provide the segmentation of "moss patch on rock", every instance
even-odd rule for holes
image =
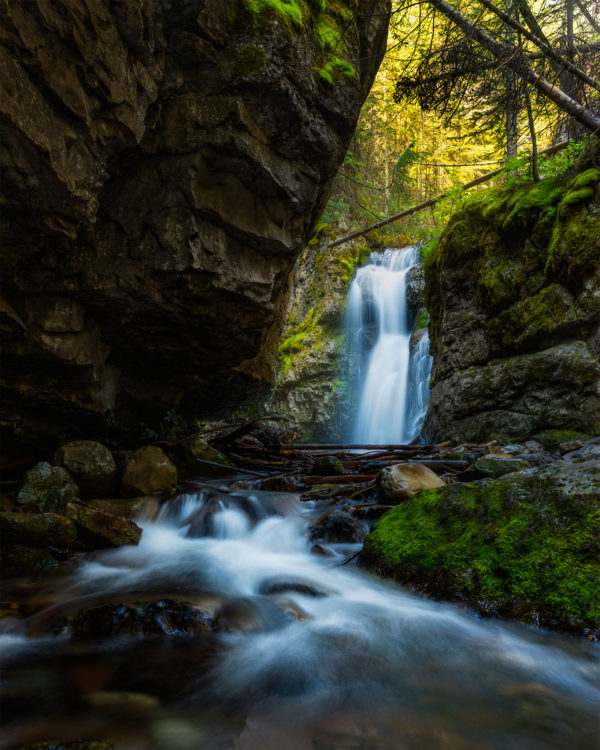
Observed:
[[[363,560],[398,579],[436,596],[465,601],[483,613],[503,615],[595,636],[600,636],[600,462],[565,463],[518,473],[502,479],[451,485],[442,489],[424,491],[387,513],[375,524],[364,545]]]

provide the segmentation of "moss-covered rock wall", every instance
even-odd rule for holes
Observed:
[[[593,155],[574,169],[541,182],[479,191],[465,201],[462,209],[453,216],[426,263],[426,302],[430,315],[431,351],[434,357],[431,400],[424,429],[431,438],[456,441],[516,440],[553,430],[576,430],[588,435],[600,432],[600,171]]]

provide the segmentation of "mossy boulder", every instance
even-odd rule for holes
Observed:
[[[187,472],[194,471],[201,474],[227,474],[235,471],[235,466],[225,455],[215,448],[209,445],[207,441],[199,437],[196,437],[190,440],[186,440],[182,445],[185,458],[185,468]],[[221,467],[212,465],[220,463]]]
[[[444,488],[424,491],[386,513],[373,527],[365,541],[361,559],[367,565],[436,597],[465,602],[483,613],[500,615],[598,637],[600,633],[600,461],[576,462],[560,461],[546,467],[532,469],[501,479],[450,485]]]
[[[121,495],[125,497],[133,497],[150,495],[165,496],[173,493],[177,482],[177,469],[164,452],[158,446],[145,446],[133,452],[127,459],[123,475],[121,487]]]
[[[68,443],[60,447],[54,456],[53,463],[66,469],[76,479],[81,497],[87,498],[112,496],[116,488],[117,478],[117,469],[115,461],[110,451],[100,443],[88,440],[81,440]]]
[[[0,517],[0,536],[4,544],[15,544],[33,547],[69,547],[73,545],[77,537],[76,529],[73,521],[66,517],[53,513],[27,513],[1,512]]]
[[[507,474],[528,469],[532,465],[527,461],[519,458],[498,456],[489,454],[481,457],[475,461],[475,468],[482,474],[488,477],[497,478]]]
[[[68,502],[79,500],[79,490],[73,478],[65,468],[57,466],[53,466],[46,462],[40,462],[26,473],[23,484],[17,496],[17,504],[24,507],[27,511],[32,511],[62,514]]]
[[[92,549],[108,547],[115,547],[127,545],[138,545],[143,530],[133,522],[123,517],[113,515],[79,502],[68,504],[65,513],[74,522],[77,529],[77,535],[80,541]]]
[[[318,476],[340,476],[346,474],[345,468],[342,462],[336,457],[332,455],[325,455],[317,458],[312,468],[312,474]]]

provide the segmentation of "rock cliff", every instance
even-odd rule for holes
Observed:
[[[544,180],[536,185],[514,186],[484,191],[467,200],[462,210],[453,216],[426,265],[426,304],[430,313],[431,350],[434,357],[431,399],[424,429],[427,436],[455,441],[517,440],[553,430],[572,430],[596,435],[600,430],[600,171],[590,161],[569,172]]]
[[[2,263],[3,429],[25,441],[107,428],[153,429],[172,412],[211,413],[257,394],[271,381],[288,295],[291,269],[325,202],[385,48],[389,0],[348,0],[342,3],[290,3],[299,11],[291,16],[244,0],[148,0],[143,3],[78,0],[43,2],[7,0],[0,10],[0,168],[2,172]],[[334,53],[323,27],[341,34]]]

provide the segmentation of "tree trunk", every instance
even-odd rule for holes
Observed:
[[[501,63],[512,70],[538,90],[542,94],[587,129],[592,132],[600,131],[600,117],[587,108],[575,101],[562,90],[531,69],[520,54],[512,47],[499,42],[481,29],[476,26],[452,6],[444,0],[427,0],[428,3],[445,15],[462,30],[466,36],[478,42],[482,47],[488,51]]]

